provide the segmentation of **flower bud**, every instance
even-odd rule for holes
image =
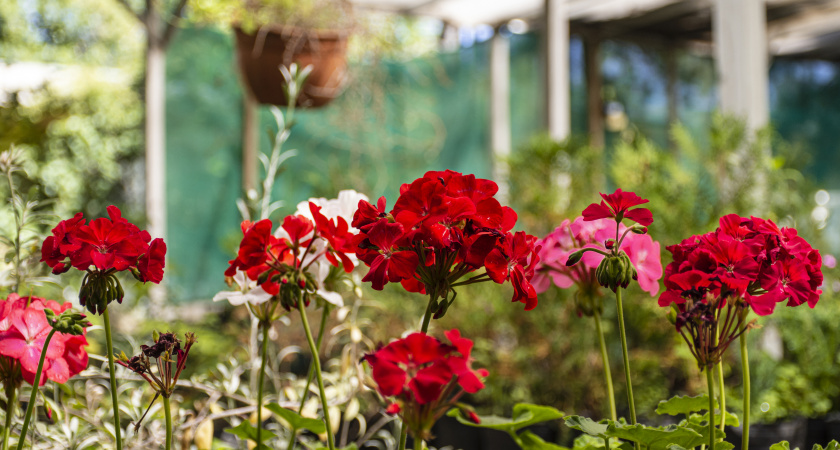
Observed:
[[[575,252],[570,255],[569,256],[566,262],[566,266],[572,266],[576,264],[581,260],[584,253],[584,250],[580,250]]]
[[[639,224],[634,224],[631,228],[631,232],[635,233],[636,234],[646,234],[648,230],[647,227],[643,226]]]
[[[303,279],[299,279],[298,281],[298,285],[301,289],[305,289],[306,287],[306,281]]]
[[[613,239],[607,239],[605,242],[605,248],[608,250],[612,250],[615,246],[615,240]]]

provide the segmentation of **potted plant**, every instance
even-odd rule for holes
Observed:
[[[294,63],[301,67],[311,66],[311,71],[297,101],[297,106],[318,107],[327,104],[342,92],[347,76],[347,42],[353,23],[352,11],[348,1],[341,0],[214,0],[197,4],[193,7],[195,16],[209,21],[227,23],[233,27],[236,39],[238,62],[245,82],[257,101],[264,104],[287,105],[288,100],[284,87],[285,81],[279,70],[280,65],[287,67]]]

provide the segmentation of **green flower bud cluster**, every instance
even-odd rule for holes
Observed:
[[[59,315],[47,307],[44,311],[48,322],[52,328],[61,333],[77,336],[84,334],[84,330],[92,324],[86,320],[86,316],[71,309],[63,312]]]
[[[102,314],[112,301],[122,302],[124,295],[124,291],[120,283],[114,273],[95,271],[87,273],[84,277],[80,291],[80,304],[93,314]]]
[[[628,256],[623,250],[616,254],[606,255],[596,270],[596,279],[601,286],[610,288],[613,292],[617,291],[618,287],[627,288],[632,280],[637,280],[637,273]]]

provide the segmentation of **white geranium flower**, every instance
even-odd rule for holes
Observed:
[[[254,305],[262,304],[270,299],[272,296],[261,287],[257,285],[256,281],[248,279],[245,273],[237,269],[236,274],[232,277],[239,290],[234,291],[222,291],[218,293],[213,297],[213,301],[220,301],[225,300],[229,301],[232,305],[237,306],[247,303]]]
[[[336,199],[316,198],[312,198],[298,204],[296,214],[298,214],[312,219],[312,215],[309,207],[309,202],[313,202],[318,206],[322,207],[321,213],[329,219],[334,219],[341,217],[349,224],[353,221],[353,216],[358,208],[358,204],[360,200],[370,201],[367,196],[354,190],[341,190]],[[359,231],[351,226],[350,230],[354,232]]]

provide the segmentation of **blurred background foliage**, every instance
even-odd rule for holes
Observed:
[[[840,83],[823,75],[837,70],[822,63],[777,63],[770,77],[773,82],[776,128],[748,134],[739,120],[713,114],[714,76],[709,59],[680,53],[680,124],[665,124],[661,82],[662,56],[627,43],[608,41],[604,47],[605,100],[623,105],[629,125],[608,134],[607,149],[592,149],[582,139],[559,143],[534,134],[539,125],[539,67],[529,52],[536,52],[538,35],[512,37],[512,78],[530,82],[512,86],[516,150],[510,159],[510,203],[519,214],[518,228],[542,236],[598,198],[596,193],[620,187],[649,199],[655,219],[649,234],[663,244],[663,265],[670,261],[664,246],[717,227],[717,218],[725,213],[758,214],[797,229],[820,249],[828,239],[812,216],[814,190],[829,187],[837,143],[827,138],[837,111],[812,101],[830,102]],[[53,80],[0,99],[0,151],[14,143],[26,153],[26,189],[38,198],[55,200],[54,212],[63,219],[80,210],[95,218],[111,203],[121,205],[129,219],[143,223],[142,113],[143,30],[116,0],[37,0],[0,2],[0,65],[24,61],[47,64]],[[449,167],[488,176],[490,164],[485,136],[487,44],[478,43],[457,53],[433,55],[438,45],[423,22],[398,17],[370,20],[354,38],[350,51],[354,80],[346,94],[324,113],[303,113],[294,131],[296,155],[276,186],[277,197],[286,200],[285,214],[293,211],[295,203],[311,195],[333,196],[338,189],[353,187],[375,198],[387,194],[391,205],[400,183],[409,182],[428,168]],[[537,311],[523,312],[508,289],[488,284],[464,287],[452,312],[432,326],[435,331],[457,327],[476,341],[476,364],[491,370],[488,388],[472,398],[481,412],[507,414],[514,403],[526,401],[555,406],[567,412],[597,417],[605,413],[599,356],[592,322],[576,316],[567,291],[553,290],[541,295]],[[227,192],[210,219],[219,218],[219,234],[204,236],[218,254],[233,255],[221,235],[238,235],[233,200],[239,193],[239,174],[224,170],[238,155],[239,98],[229,36],[210,28],[182,30],[169,54],[169,113],[195,122],[192,130],[186,124],[170,131],[169,146],[183,161],[204,161],[208,173],[200,180]],[[837,271],[827,268],[823,296],[816,309],[781,307],[750,335],[754,373],[754,419],[767,422],[840,411],[840,337]],[[654,299],[634,287],[628,294],[626,312],[639,411],[652,422],[655,403],[672,395],[704,391],[693,360]],[[131,286],[119,320],[122,332],[145,338],[152,328],[196,332],[200,338],[190,375],[216,378],[220,354],[244,359],[249,321],[244,311],[205,302],[153,311],[142,288]],[[390,287],[381,293],[364,288],[361,316],[374,322],[364,331],[371,344],[388,340],[415,326],[425,305],[422,297]],[[573,130],[585,131],[579,40],[572,42]],[[607,299],[604,317],[614,377],[622,378],[613,302]],[[731,350],[725,366],[731,408],[737,411],[740,381],[736,349]],[[300,333],[280,327],[272,337],[279,349],[303,343]],[[56,298],[75,299],[78,280],[66,287],[48,286],[35,291]],[[440,118],[448,113],[463,119],[471,133],[455,134],[454,123]],[[305,371],[305,359],[292,357],[289,368]],[[223,287],[221,274],[211,274],[217,285],[204,283],[207,291]],[[616,384],[619,408],[626,408],[621,382]],[[434,103],[423,89],[434,89],[442,100]],[[207,113],[225,117],[217,123]],[[210,128],[226,136],[209,135]]]

